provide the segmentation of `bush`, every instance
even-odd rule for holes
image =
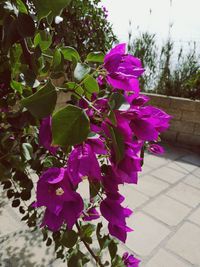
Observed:
[[[182,97],[194,99],[199,99],[200,91],[198,82],[199,78],[199,69],[200,65],[199,56],[198,54],[197,56],[195,44],[186,55],[183,53],[183,49],[181,48],[176,59],[173,54],[174,52],[174,44],[172,40],[168,39],[165,44],[161,47],[161,51],[156,44],[156,35],[147,32],[141,34],[136,38],[132,42],[130,38],[129,44],[129,48],[132,54],[133,54],[140,58],[147,71],[146,75],[141,78],[141,87],[143,91],[150,91],[155,93],[162,94],[170,96]]]

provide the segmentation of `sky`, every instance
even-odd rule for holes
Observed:
[[[156,33],[158,42],[163,43],[169,35],[169,28],[171,38],[174,40],[176,48],[183,46],[185,50],[189,49],[188,42],[196,42],[197,50],[200,51],[200,0],[130,0],[102,0],[102,4],[108,9],[108,19],[113,24],[113,28],[118,37],[121,42],[127,42],[128,38],[128,31],[130,31],[129,21],[131,21],[132,27],[131,26],[133,37],[139,32],[148,31],[152,33]],[[171,27],[168,25],[174,25]]]

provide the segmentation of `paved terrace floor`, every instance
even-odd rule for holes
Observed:
[[[185,149],[167,145],[165,155],[161,157],[146,155],[144,167],[137,186],[130,185],[121,187],[121,191],[126,197],[126,205],[133,209],[134,213],[128,221],[128,225],[134,229],[134,232],[130,233],[126,245],[120,245],[121,252],[126,251],[133,253],[142,260],[141,267],[200,267],[200,155]],[[66,263],[62,263],[54,260],[53,251],[52,247],[47,248],[41,240],[41,236],[37,233],[31,233],[29,229],[21,222],[19,214],[1,198],[0,218],[0,266],[5,267],[67,267]],[[88,267],[96,266],[90,262]]]

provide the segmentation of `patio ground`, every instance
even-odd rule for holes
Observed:
[[[146,155],[144,167],[137,186],[129,185],[123,186],[119,189],[126,197],[125,205],[127,205],[134,210],[134,213],[128,221],[128,225],[135,230],[129,234],[126,244],[119,247],[121,251],[129,251],[139,257],[142,261],[141,267],[200,267],[200,155],[183,148],[166,145],[166,152],[164,156],[158,157],[148,154]],[[53,255],[53,251],[51,247],[46,248],[45,244],[41,241],[41,237],[36,233],[31,233],[29,229],[25,227],[18,214],[1,198],[0,218],[0,267],[66,267],[66,263],[64,264],[59,261],[54,261]],[[91,261],[87,267],[93,267]]]

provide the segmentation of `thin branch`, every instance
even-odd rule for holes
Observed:
[[[87,249],[96,262],[98,266],[99,265],[100,267],[104,267],[104,266],[101,262],[100,257],[97,256],[90,247],[88,243],[87,245],[87,242],[84,241],[81,236],[81,229],[78,223],[79,222],[76,222],[76,226],[78,230],[79,235],[81,240],[84,244]]]

